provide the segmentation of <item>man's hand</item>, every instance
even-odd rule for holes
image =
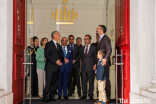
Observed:
[[[60,61],[62,60],[57,60],[56,63],[58,66],[62,66],[62,63]]]
[[[69,63],[69,60],[64,57],[65,64]]]
[[[104,66],[106,66],[107,59],[102,59],[102,63],[100,63]]]
[[[96,70],[96,63],[93,67],[93,70]]]
[[[101,80],[98,81],[101,82]]]
[[[73,64],[75,64],[76,60],[73,60]]]

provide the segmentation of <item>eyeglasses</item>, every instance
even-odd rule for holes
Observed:
[[[62,40],[62,42],[66,42],[68,41]]]
[[[89,39],[84,39],[84,41],[87,40],[91,40]]]

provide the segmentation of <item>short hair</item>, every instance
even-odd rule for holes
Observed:
[[[70,35],[69,34],[68,39],[71,37],[73,37],[75,39],[74,35]]]
[[[106,30],[106,26],[103,25],[99,25],[103,31],[103,33],[106,33],[107,28]]]
[[[82,43],[82,38],[81,37],[77,37],[76,40],[76,41],[80,39]]]
[[[34,41],[39,38],[36,37],[37,36],[33,37],[33,42],[36,42]]]
[[[62,37],[61,42],[63,38],[66,38],[67,40],[67,37]]]
[[[53,40],[53,34],[54,36],[56,32],[57,32],[59,31],[54,31],[51,33],[51,37]]]
[[[84,36],[89,36],[90,40],[91,39],[93,38],[88,34]]]
[[[104,50],[100,50],[98,51],[101,56],[102,54],[103,59],[105,57],[106,53],[106,51]]]
[[[47,39],[48,42],[48,39],[47,38],[43,38],[42,38],[40,42],[40,45],[43,46],[43,45],[42,41],[43,43],[45,39]]]

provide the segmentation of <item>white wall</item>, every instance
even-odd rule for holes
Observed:
[[[12,52],[13,32],[13,0],[1,0],[0,3],[0,38],[1,43],[0,46],[0,78],[0,104],[11,104],[13,103],[12,86],[12,56],[13,56]]]

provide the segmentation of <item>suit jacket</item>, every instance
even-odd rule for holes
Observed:
[[[66,64],[64,63],[66,62],[62,61],[61,60],[62,66],[60,66],[59,70],[60,72],[64,72],[65,71],[70,72],[70,71],[72,68],[72,62],[73,58],[72,57],[72,53],[73,53],[71,48],[68,46],[67,47],[67,52],[66,59],[70,60],[68,61],[70,62]],[[62,52],[63,57],[65,57],[62,47],[61,46]]]
[[[97,54],[96,47],[92,45],[90,45],[89,51],[86,57],[84,53],[85,47],[84,45],[81,49],[81,61],[82,59],[81,71],[82,73],[85,69],[86,70],[89,72],[93,72],[94,71],[93,68],[94,64],[96,64]]]
[[[107,69],[106,71],[106,66],[101,65],[101,62],[103,61],[100,61],[97,66],[96,69],[96,76],[97,80],[102,80],[100,81],[107,80],[108,80],[107,71],[106,73]]]
[[[107,64],[109,64],[109,67],[111,65],[110,56],[112,52],[112,49],[110,40],[108,36],[106,35],[104,35],[99,43],[98,42],[97,51],[98,51],[102,49],[106,51],[106,54],[104,58],[107,59]],[[97,64],[99,60],[97,58]]]
[[[80,58],[80,47],[78,45],[74,44],[73,56],[73,60],[76,60],[75,64],[72,65],[72,67],[80,67],[80,60],[79,62]],[[69,47],[71,46],[69,45],[68,45]]]
[[[57,43],[58,50],[56,47],[54,42],[53,41],[49,41],[46,45],[45,47],[45,51],[44,54],[46,59],[45,70],[48,71],[57,71],[59,67],[56,63],[56,61],[62,59],[60,60],[64,60],[64,57],[62,55],[62,47]]]

